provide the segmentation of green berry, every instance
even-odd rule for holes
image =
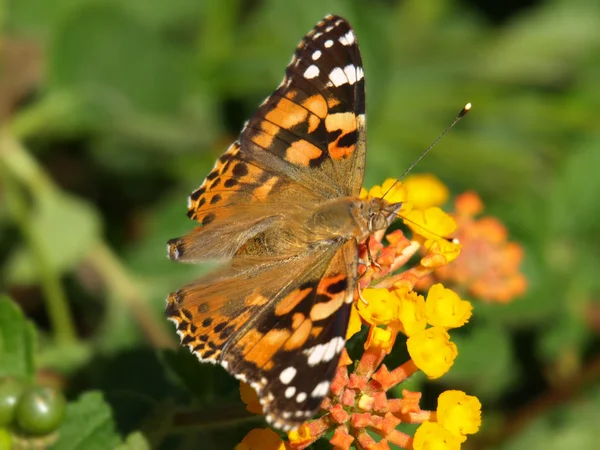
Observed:
[[[21,430],[29,434],[36,435],[42,435],[47,434],[57,429],[61,423],[65,415],[66,403],[64,396],[57,390],[45,387],[34,387],[24,393],[21,397],[17,405],[16,414],[16,421]]]
[[[16,379],[9,378],[0,379],[0,427],[6,426],[12,423],[14,419],[17,404],[25,388],[24,384]]]

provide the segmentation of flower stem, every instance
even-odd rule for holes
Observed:
[[[158,321],[132,277],[112,250],[105,243],[101,242],[93,248],[86,260],[87,264],[93,268],[111,292],[115,293],[127,306],[149,342],[156,348],[175,348],[175,341],[165,327],[166,321]]]
[[[72,343],[76,341],[76,334],[74,322],[70,308],[58,274],[50,262],[50,258],[45,250],[40,237],[31,226],[32,220],[23,189],[2,159],[0,159],[0,172],[4,181],[8,210],[19,229],[31,253],[39,275],[45,303],[54,336],[58,343]],[[0,155],[4,154],[6,149],[3,150]]]

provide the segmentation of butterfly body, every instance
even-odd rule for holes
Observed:
[[[168,295],[166,315],[175,323],[182,342],[203,361],[221,364],[228,372],[250,384],[257,392],[269,422],[281,429],[294,428],[314,415],[327,394],[343,347],[358,273],[358,244],[374,232],[387,228],[401,206],[382,199],[360,199],[365,159],[364,82],[360,55],[355,35],[347,22],[338,16],[327,16],[308,33],[298,47],[281,85],[259,108],[242,130],[240,137],[219,159],[201,186],[190,196],[188,215],[202,224],[186,236],[169,241],[169,258],[182,262],[221,261],[221,268]]]

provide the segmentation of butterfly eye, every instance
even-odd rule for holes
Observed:
[[[382,230],[388,227],[388,222],[384,214],[380,212],[375,214],[374,214],[370,217],[369,226],[369,231],[372,233],[379,230]]]

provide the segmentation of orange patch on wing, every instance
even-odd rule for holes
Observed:
[[[329,143],[328,147],[329,155],[335,160],[344,158],[352,154],[355,149],[355,145],[347,146],[340,146],[339,141],[345,136],[356,131],[357,127],[357,116],[353,113],[347,112],[343,113],[331,114],[326,117],[325,122],[326,127],[329,132],[342,131],[339,137],[334,141]]]
[[[236,345],[241,348],[241,353],[244,355],[251,351],[254,347],[262,338],[263,334],[258,331],[254,329],[249,329],[247,333],[240,339]]]
[[[302,346],[306,341],[310,335],[310,332],[312,328],[312,320],[305,320],[295,331],[292,335],[287,341],[284,346],[284,350],[293,350],[298,348]]]
[[[294,164],[305,167],[309,166],[310,161],[319,158],[322,154],[322,150],[304,139],[299,141],[294,141],[286,151],[286,160]]]
[[[318,94],[312,96],[308,98],[302,102],[302,107],[303,106],[314,114],[320,118],[325,118],[327,114],[328,108],[327,102],[325,100],[322,95]]]
[[[275,353],[280,349],[289,338],[291,334],[290,331],[282,329],[278,330],[276,329],[272,329],[263,336],[258,342],[254,341],[254,345],[250,351],[245,355],[245,359],[253,363],[258,367],[261,368],[270,362]]]
[[[338,283],[347,277],[343,273],[333,276],[329,276],[325,278],[321,279],[317,287],[317,294],[328,295],[329,287]],[[342,258],[337,258],[340,259]]]
[[[320,326],[321,327],[312,327],[310,335],[316,338],[322,333],[324,327]]]
[[[291,89],[285,93],[285,97],[291,100],[292,100],[297,96],[298,92],[297,90]]]
[[[268,112],[265,116],[267,120],[285,129],[288,129],[306,120],[309,112],[303,107],[292,101],[286,98],[281,98],[274,109]]]
[[[325,119],[325,123],[326,127],[329,132],[333,132],[338,130],[342,130],[342,134],[347,134],[356,130],[356,124],[357,120],[355,114],[350,112],[343,113],[339,113],[333,114],[328,115]]]
[[[333,295],[328,292],[329,287],[345,279],[345,274],[338,274],[340,275],[325,278],[321,280],[317,288],[317,292],[318,294],[331,297],[331,300],[315,304],[310,311],[310,318],[314,321],[322,320],[334,314],[343,304],[345,296],[345,291],[343,291]]]
[[[254,142],[260,147],[265,149],[269,148],[272,144],[274,139],[280,128],[276,125],[264,120],[260,122],[260,128],[264,131],[262,132],[257,131],[256,133],[252,138],[253,142]]]
[[[309,287],[302,290],[298,289],[291,292],[278,303],[274,311],[276,315],[281,316],[287,314],[293,310],[313,289]]]
[[[253,193],[257,200],[262,201],[266,200],[270,192],[279,179],[278,177],[272,177],[265,183],[254,190]]]
[[[330,97],[327,101],[328,108],[331,109],[340,104],[340,100],[338,98],[334,97]]]
[[[344,299],[343,294],[335,294],[330,301],[318,303],[313,306],[310,312],[310,316],[311,320],[316,321],[324,319],[332,315],[342,306]]]
[[[267,303],[269,299],[266,297],[262,295],[255,290],[255,291],[251,294],[244,300],[244,304],[247,306],[261,306]]]
[[[336,141],[329,144],[328,148],[329,154],[333,160],[337,160],[342,159],[352,154],[355,149],[355,145],[347,146],[349,147],[337,145],[337,141]]]
[[[304,322],[306,318],[304,314],[300,313],[295,313],[292,317],[292,329],[296,329]]]

